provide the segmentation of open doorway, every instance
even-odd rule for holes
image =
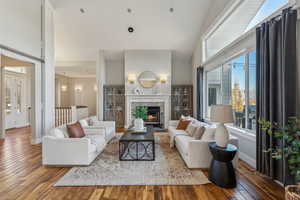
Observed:
[[[31,143],[35,144],[41,142],[42,118],[42,112],[41,107],[42,103],[41,94],[41,63],[29,59],[21,56],[16,55],[10,52],[0,52],[0,81],[1,85],[0,90],[0,101],[1,105],[0,114],[0,118],[1,122],[0,127],[1,138],[5,140],[5,131],[11,129],[25,127],[29,126],[31,129]]]
[[[25,127],[30,125],[30,120],[31,98],[31,74],[30,72],[31,70],[29,66],[11,66],[9,67],[4,67],[4,71],[5,75],[4,77],[5,85],[5,91],[4,89],[5,95],[5,128],[6,130],[14,128],[20,128]]]

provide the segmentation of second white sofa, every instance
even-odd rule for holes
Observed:
[[[172,147],[176,146],[177,149],[181,155],[186,164],[190,168],[209,168],[211,163],[212,157],[208,144],[215,141],[214,136],[215,127],[209,125],[205,123],[197,121],[196,119],[192,119],[197,125],[197,122],[199,126],[205,126],[206,128],[205,132],[208,134],[212,134],[212,139],[203,139],[197,140],[190,136],[183,130],[177,130],[176,128],[179,121],[170,121],[168,129],[170,138],[170,143]],[[234,145],[238,147],[238,138],[231,136],[230,137],[229,143]],[[233,161],[233,165],[237,168],[238,160],[238,152]]]

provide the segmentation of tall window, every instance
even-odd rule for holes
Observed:
[[[221,73],[222,68],[220,67],[216,69],[207,73],[207,94],[208,98],[207,100],[208,104],[207,109],[207,116],[209,119],[210,115],[210,109],[211,105],[214,105],[219,104],[222,102],[221,99]]]
[[[255,130],[256,124],[256,118],[255,120],[256,112],[256,52],[251,52],[246,54],[239,57],[233,59],[214,70],[207,72],[207,110],[206,108],[207,118],[211,117],[210,116],[210,106],[218,104],[231,104],[233,108],[234,114],[234,124],[236,127],[249,129],[251,130]]]
[[[257,129],[256,128],[256,52],[250,52],[249,55],[249,88],[248,92],[249,96],[248,107],[248,124],[247,128],[253,130]]]
[[[230,62],[232,71],[231,75],[232,79],[231,88],[231,102],[234,113],[234,122],[235,126],[242,128],[245,128],[245,108],[246,104],[245,85],[245,56],[239,56],[241,57],[235,59]]]

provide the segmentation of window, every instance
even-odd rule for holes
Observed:
[[[210,115],[210,109],[211,105],[221,104],[221,67],[220,67],[216,69],[207,73],[207,91],[208,97],[207,102],[208,100],[207,114],[208,119]]]
[[[250,52],[249,55],[249,88],[248,92],[249,97],[248,106],[248,120],[249,120],[247,124],[248,124],[247,128],[253,130],[257,129],[256,128],[256,52]]]
[[[261,22],[269,16],[276,11],[289,3],[289,0],[275,0],[277,1],[271,0],[266,0],[260,8],[257,13],[251,21],[248,26],[246,30],[247,31],[249,30]]]
[[[234,114],[234,126],[241,128],[246,128],[251,130],[255,130],[256,126],[256,54],[254,51],[233,59],[214,70],[206,73],[207,87],[207,102],[206,117],[209,118],[210,116],[210,109],[211,105],[222,104],[231,104],[233,108]]]
[[[271,15],[281,8],[288,5],[288,3],[291,3],[295,0],[237,0],[228,8],[229,12],[222,13],[224,15],[219,16],[219,20],[206,34],[204,38],[203,45],[205,49],[203,59],[206,60],[210,58],[216,54],[245,33],[246,32]]]

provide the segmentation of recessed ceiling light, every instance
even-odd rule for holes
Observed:
[[[134,32],[134,28],[132,27],[128,27],[128,31],[129,33],[133,33]]]
[[[82,8],[80,8],[80,12],[83,13],[85,13],[85,10]]]

